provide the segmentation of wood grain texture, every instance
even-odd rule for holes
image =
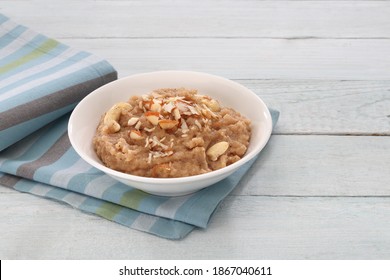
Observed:
[[[390,135],[390,81],[340,81],[318,80],[238,80],[236,81],[248,87],[261,97],[269,107],[278,109],[281,113],[279,121],[275,129],[275,134],[316,134],[339,135]]]
[[[359,259],[363,256],[367,259],[388,259],[390,255],[390,241],[389,225],[390,206],[389,198],[304,198],[251,196],[237,197],[228,197],[214,215],[207,230],[196,230],[183,240],[178,242],[166,240],[129,229],[124,227],[78,211],[51,201],[24,194],[18,194],[13,197],[12,201],[0,195],[0,204],[18,215],[5,215],[0,212],[2,224],[13,225],[2,232],[2,239],[9,242],[0,242],[0,258],[5,259],[180,259]],[[21,211],[22,203],[28,203],[29,211]]]
[[[105,58],[117,68],[120,77],[142,72],[165,70],[190,70],[206,72],[224,76],[231,79],[320,79],[353,80],[383,80],[390,79],[390,56],[383,56],[390,48],[390,40],[358,40],[336,39],[300,40],[276,39],[209,39],[122,39],[67,39],[61,40],[74,47],[90,51]]]
[[[127,228],[56,202],[0,187],[0,259],[390,259],[390,193],[389,189],[390,113],[390,1],[265,1],[243,0],[193,1],[134,0],[64,1],[40,0],[1,0],[0,12],[29,27],[77,48],[90,51],[105,58],[117,68],[120,77],[142,72],[174,69],[204,71],[236,80],[256,92],[268,105],[281,111],[280,119],[269,144],[235,190],[220,205],[206,230],[196,230],[182,241],[170,241]]]
[[[7,13],[19,21],[39,30],[47,32],[49,36],[60,38],[93,38],[107,37],[114,38],[133,37],[231,37],[306,38],[320,37],[333,38],[390,38],[390,3],[385,1],[238,1],[234,0],[208,1],[175,0],[171,1],[57,1],[46,0],[34,1],[2,1],[1,12]],[[37,5],[46,8],[37,10]],[[45,21],[40,20],[44,17]]]
[[[266,148],[235,190],[234,195],[303,196],[390,196],[389,183],[390,179],[388,170],[390,165],[390,137],[318,136],[274,135]]]

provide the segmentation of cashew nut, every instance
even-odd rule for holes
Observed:
[[[116,104],[108,110],[104,118],[104,124],[110,132],[118,132],[121,128],[119,123],[118,122],[120,117],[123,110],[131,110],[132,106],[128,103],[124,102],[121,102]]]

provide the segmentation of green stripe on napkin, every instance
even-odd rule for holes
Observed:
[[[60,44],[60,43],[52,39],[47,39],[45,42],[38,46],[29,53],[5,65],[0,67],[0,74],[6,73],[6,72],[14,69],[41,56],[50,51]]]
[[[82,98],[97,88],[117,78],[117,74],[115,70],[108,62],[90,53],[74,49],[55,40],[14,22],[0,13],[0,151],[20,140],[45,125],[71,111]]]

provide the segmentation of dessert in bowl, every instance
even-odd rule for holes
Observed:
[[[188,194],[209,186],[227,177],[258,154],[266,144],[271,134],[272,128],[271,116],[264,102],[249,89],[233,81],[220,77],[204,73],[185,71],[161,71],[135,75],[119,79],[95,90],[81,101],[73,111],[69,121],[68,132],[73,147],[80,156],[94,167],[125,184],[155,195],[174,196]]]

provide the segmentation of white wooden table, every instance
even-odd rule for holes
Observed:
[[[262,1],[240,0],[198,1],[193,0],[143,1],[0,0],[0,11],[16,21],[72,46],[90,51],[107,59],[117,68],[120,77],[142,72],[173,69],[204,71],[236,80],[258,93],[268,105],[281,111],[281,116],[273,137],[259,159],[231,195],[225,199],[213,217],[207,230],[196,230],[182,241],[171,241],[133,230],[52,201],[0,187],[0,259],[7,259],[282,259],[389,259],[390,253],[390,1]]]

